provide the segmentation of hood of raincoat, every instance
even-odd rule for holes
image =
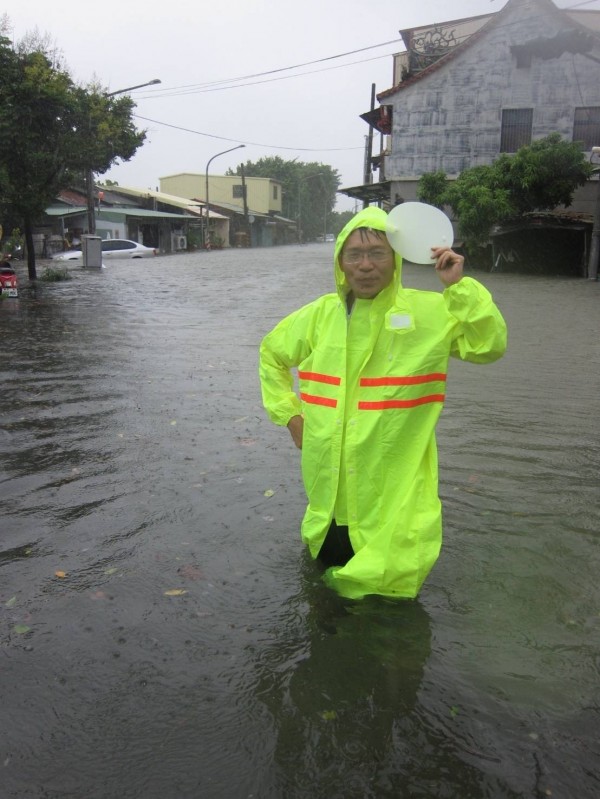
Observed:
[[[414,329],[414,318],[407,293],[403,289],[401,281],[402,269],[402,257],[395,251],[394,256],[395,264],[394,277],[391,284],[380,292],[375,299],[377,307],[387,310],[385,314],[385,324],[387,329],[393,329],[397,332],[407,332]],[[349,291],[349,287],[344,274],[340,266],[340,258],[342,249],[348,237],[358,228],[365,228],[380,231],[385,235],[387,215],[382,209],[374,206],[369,206],[352,217],[337,237],[334,254],[334,262],[335,278],[337,293],[344,302]]]
[[[356,229],[365,228],[383,232],[385,237],[387,214],[380,208],[373,206],[369,206],[352,217],[339,234],[336,240],[334,255],[335,280],[337,292],[344,299],[349,291],[349,287],[340,265],[340,258],[342,249],[347,239]],[[395,267],[393,284],[396,290],[401,286],[402,259],[398,253],[394,253],[395,259]]]

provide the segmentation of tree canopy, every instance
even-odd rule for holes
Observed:
[[[129,160],[145,140],[145,132],[136,130],[132,120],[133,101],[128,97],[110,97],[96,85],[85,88],[75,84],[66,69],[58,64],[54,52],[44,52],[44,40],[32,38],[29,43],[39,49],[14,48],[8,38],[0,38],[0,211],[3,221],[24,229],[27,244],[29,276],[35,280],[35,256],[31,228],[60,190],[67,187],[88,171],[103,173],[119,158]]]
[[[436,172],[423,175],[419,183],[418,199],[440,207],[450,206],[458,221],[459,232],[467,247],[472,249],[487,243],[492,227],[531,211],[552,209],[559,205],[570,206],[575,188],[585,184],[593,169],[586,159],[579,143],[564,141],[557,132],[521,148],[514,155],[502,154],[492,165],[475,167],[465,170],[453,181],[448,180],[444,172]]]
[[[339,173],[329,165],[316,162],[302,162],[295,160],[285,160],[277,156],[263,158],[255,162],[247,161],[243,166],[238,166],[235,171],[229,170],[228,174],[240,175],[242,168],[246,177],[269,177],[282,183],[282,215],[297,222],[300,240],[309,241],[326,232],[330,232],[331,217],[336,200],[336,193],[340,183]]]

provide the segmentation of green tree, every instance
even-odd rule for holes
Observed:
[[[316,162],[300,162],[296,160],[285,160],[278,156],[262,158],[256,162],[248,161],[243,165],[245,177],[266,177],[279,181],[282,185],[282,214],[298,223],[299,235],[303,241],[313,240],[327,230],[335,204],[337,190],[340,184],[339,172],[328,165]],[[242,167],[238,166],[235,171],[229,170],[227,174],[240,176]]]
[[[75,85],[67,71],[56,64],[56,54],[38,49],[30,51],[13,47],[8,39],[0,37],[0,192],[3,216],[11,219],[13,224],[23,229],[27,248],[29,278],[35,280],[36,274],[32,227],[59,191],[88,169],[103,174],[118,157],[128,161],[145,139],[145,133],[137,131],[132,122],[133,103],[129,97],[111,98],[94,86],[86,88]],[[40,39],[31,42],[40,47]]]
[[[448,188],[448,179],[446,173],[442,171],[435,171],[437,172],[427,173],[422,176],[419,182],[417,190],[417,198],[422,202],[441,208],[444,204],[445,194]]]
[[[495,166],[482,165],[463,171],[454,182],[449,182],[445,193],[441,198],[444,204],[451,207],[459,222],[459,234],[464,240],[468,249],[472,250],[487,243],[491,228],[516,215],[516,209],[511,200],[510,191],[498,181],[498,175]]]
[[[591,174],[592,168],[581,147],[581,143],[564,141],[558,133],[553,133],[548,136],[521,148],[514,156],[502,155],[494,164],[502,182],[510,192],[511,200],[519,213],[535,210],[544,210],[551,209],[559,205],[570,206],[575,188],[584,185]]]
[[[552,209],[558,205],[570,206],[575,188],[585,184],[593,169],[586,159],[579,143],[564,141],[557,132],[521,148],[514,155],[502,154],[492,165],[474,167],[463,171],[455,181],[449,181],[443,172],[428,173],[421,178],[418,189],[418,198],[437,206],[450,206],[458,221],[459,233],[469,250],[487,244],[492,227],[531,211]]]

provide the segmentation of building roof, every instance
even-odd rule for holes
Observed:
[[[45,213],[49,216],[58,217],[72,216],[78,214],[83,214],[87,212],[86,206],[69,207],[67,206],[50,206],[45,209]]]
[[[86,204],[86,198],[83,192],[72,189],[64,189],[59,192],[57,199],[67,204],[67,205],[78,206]]]
[[[119,186],[112,186],[104,189],[114,193],[137,198],[152,199],[164,204],[183,209],[193,214],[201,214],[204,207],[204,203],[200,201],[196,201],[162,192],[149,189],[139,189],[131,187]]]
[[[133,217],[156,218],[162,218],[177,219],[181,220],[190,217],[187,213],[180,214],[133,207],[127,207],[123,206],[117,207],[107,207],[101,206],[98,212],[104,216],[123,215]]]

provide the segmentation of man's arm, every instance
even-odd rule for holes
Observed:
[[[444,296],[448,310],[460,323],[457,327],[453,341],[451,354],[464,360],[481,363],[491,362],[501,357],[505,352],[507,343],[507,333],[505,321],[487,289],[476,280],[463,276],[464,258],[447,247],[432,248],[432,258],[436,259],[435,267],[439,277],[445,287]]]
[[[260,347],[260,358],[259,371],[263,402],[270,419],[277,425],[288,426],[296,447],[301,447],[303,422],[301,401],[293,389],[293,378],[290,370],[302,362],[310,353],[310,345],[308,331],[312,315],[310,306],[306,306],[281,321],[263,340]]]

